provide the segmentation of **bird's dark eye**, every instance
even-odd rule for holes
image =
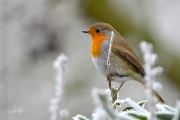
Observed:
[[[100,29],[96,29],[96,33],[99,33],[100,31]]]

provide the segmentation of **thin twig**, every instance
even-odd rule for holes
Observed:
[[[115,102],[115,98],[122,86],[123,86],[124,82],[123,81],[114,95],[113,98],[113,104]]]
[[[111,87],[111,80],[110,67],[110,60],[111,52],[112,44],[114,36],[114,32],[112,30],[111,33],[111,37],[109,47],[108,58],[107,62],[108,68],[108,72],[107,79],[109,82],[109,88],[111,92],[111,95],[112,99],[113,99]]]
[[[59,56],[58,57],[56,61],[54,61],[54,66],[57,70],[56,83],[56,92],[55,96],[56,95],[52,102],[51,103],[51,112],[52,112],[51,116],[51,120],[59,120],[61,119],[61,115],[60,113],[62,108],[63,92],[65,81],[65,75],[67,68],[67,57],[63,54],[62,54]]]
[[[109,82],[109,87],[110,91],[112,91],[111,84],[111,79]],[[111,92],[111,96],[112,98],[112,94]]]
[[[111,54],[112,42],[114,37],[114,33],[115,32],[111,31],[111,37],[109,46],[108,59],[107,63],[108,65],[108,74],[110,74],[110,58]]]
[[[143,55],[145,63],[144,67],[145,69],[146,74],[145,79],[148,82],[146,83],[148,90],[148,97],[150,102],[150,106],[151,110],[150,119],[153,120],[155,119],[155,108],[154,93],[155,95],[154,90],[155,90],[153,86],[155,85],[155,77],[157,74],[162,72],[162,67],[161,69],[157,69],[157,71],[154,71],[154,74],[153,71],[153,70],[157,68],[156,66],[154,69],[154,65],[156,61],[157,57],[157,55],[153,53],[152,54],[153,49],[153,45],[148,43],[144,41],[142,42],[141,42],[140,46],[142,51],[144,55]]]

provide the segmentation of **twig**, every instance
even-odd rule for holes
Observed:
[[[144,41],[142,43],[141,41],[140,47],[144,55],[143,54],[145,64],[144,66],[146,74],[145,76],[145,80],[148,82],[146,84],[148,88],[148,95],[150,103],[151,112],[150,116],[151,120],[154,120],[155,118],[155,113],[154,115],[155,109],[155,105],[154,96],[155,84],[158,84],[155,81],[155,76],[160,73],[162,73],[163,69],[162,67],[154,67],[154,65],[158,56],[156,55],[158,54],[153,53],[153,45]],[[156,87],[161,88],[160,84],[159,86]]]
[[[67,69],[67,57],[63,54],[62,54],[59,56],[58,57],[56,61],[54,61],[54,66],[57,70],[56,85],[56,92],[55,96],[56,95],[54,99],[52,99],[51,104],[51,109],[52,113],[51,116],[51,120],[60,120],[61,118],[61,114],[60,114],[62,107],[62,98],[64,86],[65,80],[65,73]]]
[[[123,86],[124,82],[123,81],[114,95],[113,98],[113,104],[115,102],[115,98],[122,86]]]
[[[112,30],[111,33],[111,37],[109,47],[108,58],[107,62],[108,68],[108,72],[107,79],[109,83],[109,88],[111,92],[111,95],[112,99],[113,99],[111,87],[111,80],[110,67],[110,60],[111,52],[112,44],[114,36],[114,32]]]
[[[110,92],[112,90],[111,85],[111,80],[109,80],[109,86]],[[112,92],[111,95],[112,97]]]
[[[114,35],[114,33],[115,32],[111,31],[111,37],[109,46],[108,59],[107,63],[108,65],[108,74],[110,74],[110,59],[111,53],[112,43]]]
[[[145,80],[147,81],[146,85],[147,84],[149,95],[148,93],[150,104],[151,112],[150,116],[151,120],[154,120],[154,95],[153,88],[154,80],[152,74],[152,66],[154,65],[155,61],[156,60],[152,60],[152,46],[153,48],[152,44],[150,44],[146,42],[142,41],[144,42],[141,42],[140,47],[141,45],[141,49],[144,54],[144,56],[143,54],[145,64],[144,66],[146,73]]]

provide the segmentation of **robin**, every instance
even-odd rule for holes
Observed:
[[[111,35],[111,31],[115,32],[114,33],[114,36],[111,50],[110,63],[110,76],[112,80],[117,82],[121,82],[121,84],[118,90],[120,90],[120,89],[125,82],[130,80],[134,80],[139,82],[147,89],[146,85],[146,81],[144,79],[145,73],[146,75],[144,68],[141,63],[141,62],[131,47],[126,40],[122,37],[120,33],[115,30],[112,26],[106,23],[100,22],[98,22],[91,26],[88,31],[82,31],[83,33],[87,33],[91,35],[92,43],[91,48],[91,52],[92,60],[96,68],[100,73],[106,77],[108,76],[108,67],[107,62],[109,47]],[[164,101],[157,91],[154,91],[155,95],[160,103],[165,103]]]

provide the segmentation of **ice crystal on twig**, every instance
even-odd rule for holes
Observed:
[[[51,100],[51,104],[50,109],[52,113],[51,116],[51,120],[61,120],[59,119],[63,116],[66,116],[67,117],[69,113],[67,110],[61,110],[62,108],[62,98],[64,86],[65,80],[65,73],[67,69],[67,57],[63,54],[62,54],[58,56],[57,60],[54,61],[54,66],[57,71],[57,75],[55,81],[56,79],[56,84],[55,89],[56,91],[55,96],[56,97]]]
[[[155,105],[154,96],[154,90],[158,90],[162,88],[162,85],[160,83],[156,83],[155,81],[155,77],[157,74],[161,74],[163,72],[163,68],[161,67],[155,67],[154,69],[153,65],[154,66],[158,56],[156,55],[158,54],[152,53],[153,51],[153,45],[144,41],[143,40],[140,44],[141,51],[143,52],[143,56],[145,64],[144,66],[146,75],[145,74],[145,78],[144,78],[146,82],[146,84],[148,88],[148,93],[151,110],[151,119],[153,120],[154,118]]]

